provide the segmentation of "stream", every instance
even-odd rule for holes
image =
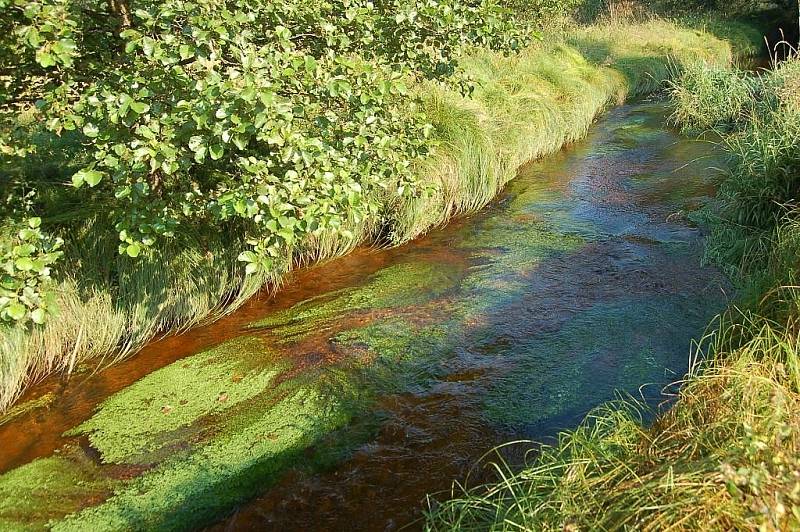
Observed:
[[[0,527],[71,530],[204,528],[212,530],[419,530],[427,496],[446,498],[455,480],[472,485],[493,478],[485,462],[500,459],[519,465],[533,444],[520,443],[478,461],[493,447],[512,440],[547,441],[561,430],[575,427],[592,408],[626,393],[657,406],[668,398],[661,391],[687,372],[691,344],[727,302],[727,283],[717,270],[701,265],[702,234],[688,218],[712,195],[723,156],[713,144],[687,140],[665,127],[666,106],[645,102],[615,108],[593,127],[586,139],[520,169],[519,175],[489,207],[398,249],[361,251],[297,273],[277,296],[258,298],[222,321],[153,343],[132,358],[101,371],[47,380],[26,395],[17,414],[0,424]]]

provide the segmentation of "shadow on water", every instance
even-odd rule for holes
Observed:
[[[454,231],[446,230],[430,239],[435,245],[466,251],[468,266],[453,277],[461,279],[442,297],[432,298],[436,316],[420,311],[426,304],[374,318],[357,346],[381,352],[408,350],[416,355],[388,366],[383,373],[404,383],[396,393],[380,392],[373,414],[380,414],[376,434],[328,472],[293,470],[261,496],[212,529],[276,529],[383,530],[417,526],[426,493],[447,491],[453,478],[462,479],[486,450],[506,440],[525,438],[543,439],[576,424],[587,412],[619,391],[640,395],[653,406],[664,398],[659,391],[687,371],[689,343],[724,304],[724,281],[715,271],[700,266],[700,232],[675,215],[711,192],[710,146],[687,142],[661,129],[663,116],[658,105],[618,110],[584,141],[557,156],[528,166],[493,207]],[[405,259],[418,264],[437,259],[419,250],[407,250]],[[471,471],[472,482],[485,480],[489,470]],[[519,460],[527,447],[508,451],[505,457]],[[379,381],[373,373],[365,382]]]
[[[418,527],[426,494],[447,492],[453,479],[487,480],[488,470],[474,467],[476,460],[495,445],[514,439],[545,439],[576,424],[590,409],[623,393],[640,394],[653,405],[664,399],[659,390],[686,372],[690,342],[725,304],[725,282],[715,270],[701,266],[701,233],[683,215],[701,205],[713,190],[715,155],[713,145],[687,141],[664,129],[664,108],[656,104],[640,104],[616,109],[582,141],[552,157],[529,165],[490,208],[404,247],[376,253],[363,251],[299,274],[277,298],[250,302],[244,309],[214,325],[155,343],[135,358],[59,390],[64,395],[49,408],[33,409],[0,427],[0,467],[5,471],[52,453],[78,438],[86,452],[132,468],[134,480],[108,499],[109,514],[121,519],[144,508],[142,494],[163,490],[163,518],[126,519],[126,525],[188,526],[220,520],[209,529],[350,530],[389,530]],[[107,418],[133,416],[131,403],[149,412],[189,416],[184,424],[160,416],[151,428],[116,431]],[[197,376],[220,366],[228,382],[210,390],[213,407],[198,403],[206,379]],[[261,347],[225,359],[224,345],[256,337]],[[167,386],[170,399],[140,399],[142,391]],[[525,448],[510,450],[505,456],[518,461]],[[167,372],[182,376],[163,384],[158,378]],[[221,343],[223,356],[203,349]],[[31,396],[55,390],[50,381]],[[229,381],[252,383],[240,390]],[[313,399],[294,401],[301,391]],[[130,434],[141,429],[142,443]]]

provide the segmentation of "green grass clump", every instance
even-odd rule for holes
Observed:
[[[731,271],[743,295],[741,308],[734,307],[722,315],[695,352],[695,362],[670,409],[655,413],[631,399],[608,404],[594,411],[577,430],[563,433],[555,445],[541,447],[528,466],[516,471],[503,464],[495,465],[499,482],[470,489],[454,488],[451,500],[430,506],[427,524],[428,530],[800,530],[800,291],[797,287],[800,270],[800,219],[790,199],[798,197],[800,148],[796,143],[799,105],[792,87],[800,80],[798,64],[794,61],[747,83],[756,89],[733,96],[725,91],[742,80],[717,84],[721,76],[737,76],[708,69],[689,72],[677,89],[678,120],[684,124],[722,124],[730,130],[723,140],[733,162],[719,190],[716,204],[708,208],[707,217],[712,229],[708,257]],[[752,110],[734,118],[727,104]],[[654,423],[643,423],[655,414]]]
[[[458,215],[481,209],[512,179],[522,164],[551,153],[584,136],[598,114],[612,104],[662,88],[678,69],[698,61],[720,66],[729,65],[740,51],[746,50],[749,36],[732,43],[716,39],[709,34],[664,21],[653,20],[643,23],[610,22],[595,26],[569,28],[564,34],[546,34],[541,43],[509,58],[479,51],[464,60],[465,69],[476,81],[478,87],[470,100],[432,86],[424,87],[426,110],[443,145],[438,154],[421,173],[428,182],[429,194],[393,206],[394,218],[390,240],[394,243],[405,242]]]
[[[776,230],[796,217],[792,214],[800,191],[800,152],[795,141],[800,133],[800,104],[796,90],[800,85],[800,61],[791,61],[777,66],[775,70],[756,77],[734,72],[721,75],[719,71],[701,67],[691,69],[678,81],[673,92],[676,96],[674,119],[681,126],[710,128],[724,135],[723,142],[732,160],[731,170],[721,184],[716,205],[706,213],[711,220],[713,234],[707,252],[709,258],[724,266],[732,276],[744,272],[757,278],[765,271],[762,267],[775,247]],[[740,93],[731,90],[732,85],[740,87]],[[717,83],[721,77],[728,79],[726,83]],[[764,287],[754,283],[757,291]]]
[[[686,132],[707,130],[712,129],[723,132],[735,129],[752,115],[752,105],[755,101],[755,92],[759,79],[744,76],[737,72],[725,67],[716,68],[695,64],[686,69],[672,90],[672,98],[675,103],[675,111],[672,118]]]

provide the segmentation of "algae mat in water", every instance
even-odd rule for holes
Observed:
[[[481,214],[399,249],[363,256],[364,275],[333,283],[328,291],[250,322],[238,337],[165,366],[103,400],[90,417],[66,433],[64,447],[53,456],[40,458],[0,476],[0,523],[6,528],[79,530],[184,529],[206,525],[282,529],[385,529],[414,522],[425,494],[447,488],[452,478],[461,478],[483,452],[508,438],[541,438],[576,422],[589,409],[621,392],[636,393],[645,384],[645,398],[658,401],[658,390],[686,371],[690,341],[724,304],[721,276],[700,264],[700,232],[688,223],[686,213],[701,204],[713,187],[714,147],[683,140],[663,128],[663,109],[657,105],[636,105],[617,109],[583,141],[552,158],[528,166],[505,194]]]

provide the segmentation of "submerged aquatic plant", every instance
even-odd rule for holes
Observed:
[[[624,529],[647,530],[794,530],[800,528],[800,289],[796,280],[800,271],[800,223],[794,202],[800,185],[797,100],[784,89],[797,83],[798,63],[791,62],[757,79],[702,67],[688,72],[674,91],[678,108],[675,116],[683,125],[722,126],[729,131],[723,142],[733,161],[709,215],[712,231],[707,255],[734,275],[743,292],[742,309],[733,307],[721,316],[698,347],[693,368],[683,381],[673,404],[649,425],[642,423],[648,413],[646,406],[629,399],[605,405],[592,413],[577,430],[562,433],[557,444],[541,447],[528,465],[520,470],[495,464],[499,482],[471,489],[455,488],[447,502],[431,502],[427,522],[429,530],[503,530]]]

